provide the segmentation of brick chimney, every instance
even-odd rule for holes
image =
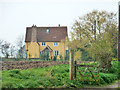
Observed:
[[[37,40],[37,36],[36,38],[37,32],[37,26],[33,24],[32,28],[32,32],[31,35],[32,33],[31,37],[32,35],[31,40],[32,42],[36,42]]]

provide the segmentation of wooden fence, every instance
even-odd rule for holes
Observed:
[[[87,61],[81,62],[74,61],[74,50],[71,49],[70,52],[70,63],[69,61],[70,65],[70,80],[75,80],[79,78],[80,81],[95,81],[97,85],[98,83],[99,85],[99,67],[97,63],[95,64],[94,62]],[[93,63],[94,63],[93,66],[92,63]],[[90,62],[91,64],[89,64]]]
[[[99,66],[97,65],[84,65],[87,63],[79,63],[78,65],[77,61],[75,61],[74,67],[74,71],[75,73],[74,74],[75,80],[78,75],[80,81],[95,81],[97,85],[98,83],[99,85]]]

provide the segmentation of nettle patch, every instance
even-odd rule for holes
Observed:
[[[2,73],[2,87],[5,88],[81,88],[87,85],[95,85],[95,82],[84,81],[80,81],[79,79],[74,80],[70,80],[69,73],[69,65],[67,64],[63,64],[65,65],[59,65],[47,67],[39,68],[35,68],[24,70],[12,69],[14,70],[3,70]],[[118,79],[118,75],[117,72],[118,68],[116,67],[118,67],[117,62],[112,62],[112,67],[111,67],[109,72],[105,73],[104,72],[100,72],[100,84],[102,85],[112,83],[113,81]],[[115,70],[117,71],[114,71]]]

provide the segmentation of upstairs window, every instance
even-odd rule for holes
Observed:
[[[58,42],[54,42],[53,45],[54,46],[58,46]]]
[[[46,29],[46,33],[49,33],[49,29]]]
[[[59,55],[59,51],[57,50],[55,51],[54,52],[54,56],[58,56]]]
[[[42,42],[41,45],[42,46],[46,46],[46,42]]]

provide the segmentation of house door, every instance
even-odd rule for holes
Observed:
[[[47,58],[46,56],[47,60],[49,60],[50,55],[50,51],[48,50],[46,50]]]

